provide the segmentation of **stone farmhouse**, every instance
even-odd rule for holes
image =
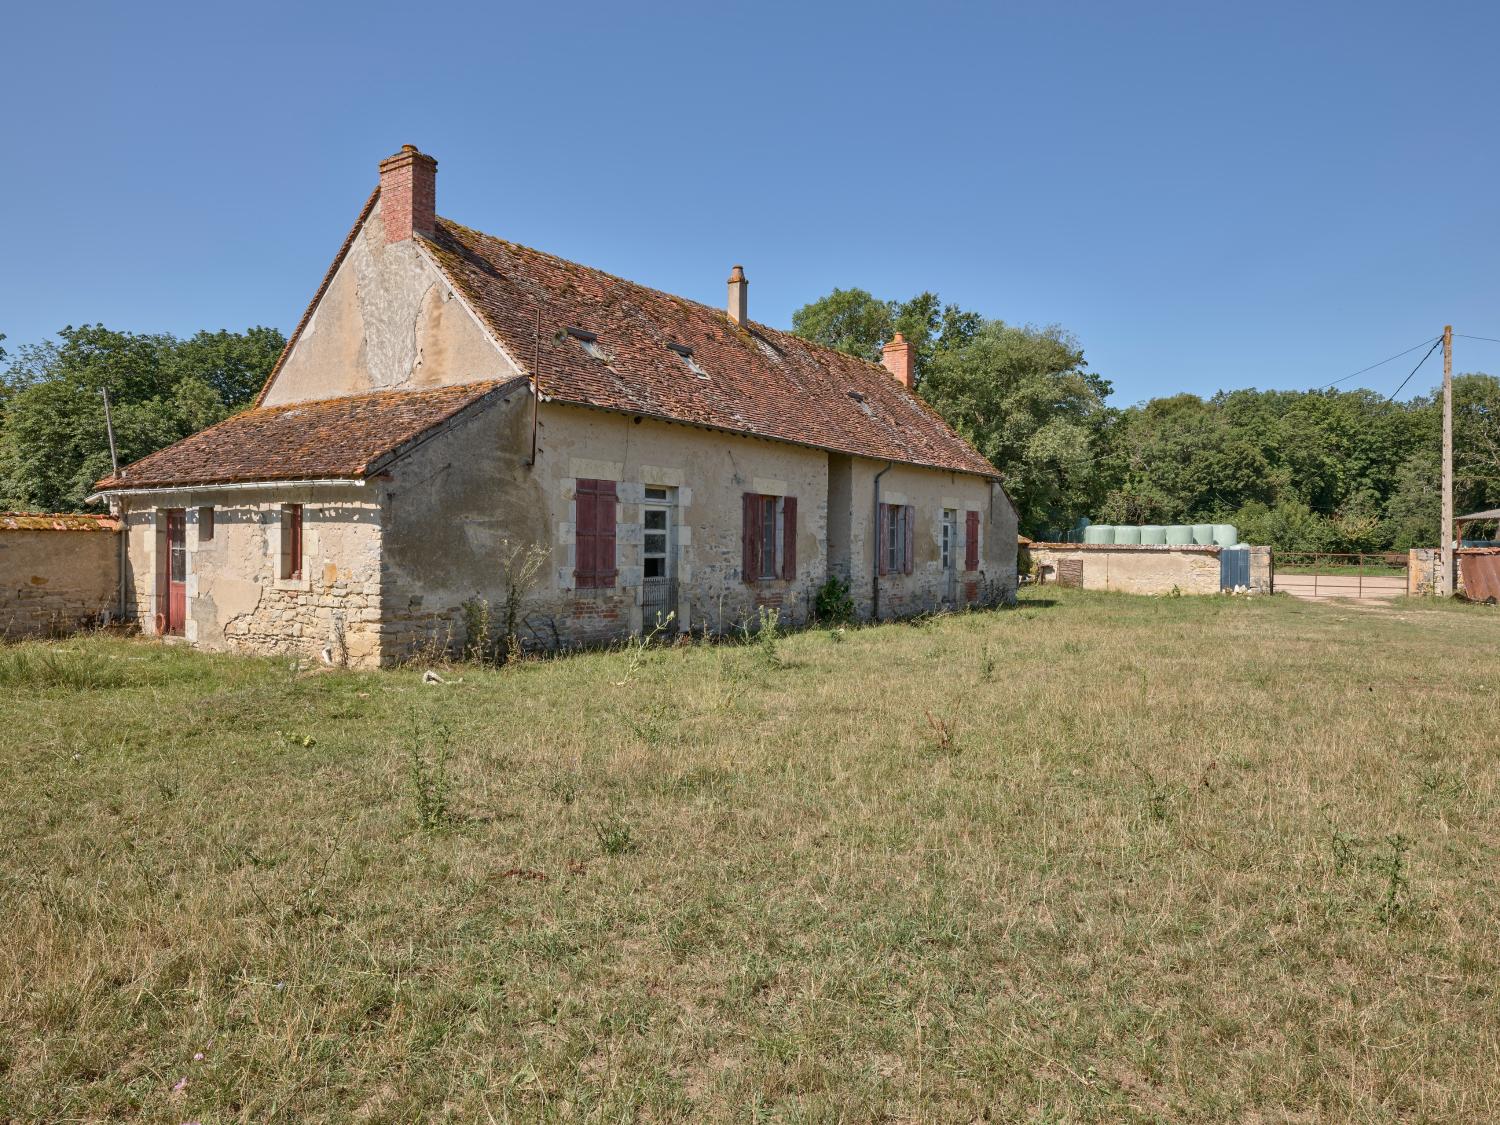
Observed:
[[[360,665],[391,664],[425,643],[465,644],[463,603],[479,597],[498,607],[507,594],[506,560],[522,548],[546,551],[547,563],[522,602],[526,644],[562,648],[636,634],[673,614],[669,628],[727,630],[773,606],[789,624],[806,620],[818,589],[831,575],[848,579],[859,615],[882,618],[1011,599],[1016,585],[1016,518],[994,467],[914,394],[910,346],[898,336],[885,347],[883,366],[845,355],[749,320],[745,271],[735,265],[722,311],[472,230],[435,214],[436,160],[409,146],[380,164],[380,177],[253,407],[127,467],[97,485],[126,527],[125,603],[145,630],[209,648],[316,655]]]

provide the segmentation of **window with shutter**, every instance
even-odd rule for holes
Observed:
[[[616,578],[616,484],[612,481],[579,479],[575,491],[575,587],[580,588],[613,588]]]
[[[975,571],[979,568],[980,546],[980,512],[971,510],[966,513],[965,546],[965,571]]]
[[[882,504],[880,510],[879,542],[880,546],[879,574],[897,573],[912,574],[914,510],[910,505]]]
[[[742,580],[751,584],[761,581],[775,579],[791,580],[795,578],[796,560],[796,522],[797,502],[795,497],[783,497],[746,492],[743,497],[742,556]]]
[[[779,498],[772,496],[761,496],[760,501],[761,508],[760,523],[761,534],[760,565],[756,577],[760,579],[769,579],[778,577],[777,560],[779,556]]]

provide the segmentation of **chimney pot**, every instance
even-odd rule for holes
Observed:
[[[747,307],[747,295],[748,283],[742,265],[734,265],[728,280],[728,299],[727,310],[729,318],[737,324],[745,324],[748,318]]]
[[[911,346],[902,333],[896,332],[892,339],[885,344],[882,350],[882,363],[895,379],[908,389],[913,389],[915,381],[911,351]]]
[[[436,160],[408,143],[397,153],[380,162],[380,210],[388,244],[409,240],[415,235],[431,238],[435,229],[435,188]]]

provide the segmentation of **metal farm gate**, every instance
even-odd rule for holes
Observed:
[[[1251,553],[1248,546],[1230,546],[1223,549],[1220,554],[1221,580],[1221,590],[1231,591],[1242,588],[1249,589],[1251,580]]]
[[[1309,600],[1351,599],[1383,601],[1406,596],[1408,592],[1407,555],[1402,552],[1373,553],[1289,552],[1276,551],[1272,555],[1274,591]]]

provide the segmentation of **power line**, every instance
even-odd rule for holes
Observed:
[[[1325,390],[1337,384],[1365,373],[1417,350],[1425,345],[1441,340],[1441,336],[1434,338],[1430,338],[1367,367],[1335,380],[1316,389]]]
[[[1439,337],[1428,351],[1396,389],[1388,398],[1388,402],[1394,401],[1396,397],[1436,349],[1442,341],[1442,337]]]
[[[1460,338],[1490,342],[1500,343],[1500,339],[1487,337],[1454,333],[1454,336]]]

